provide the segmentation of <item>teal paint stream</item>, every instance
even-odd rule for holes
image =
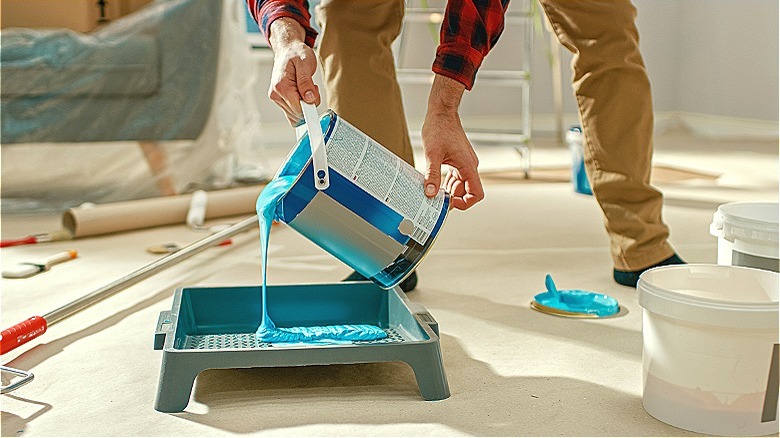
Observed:
[[[339,325],[304,327],[277,328],[268,315],[266,294],[267,282],[267,251],[272,223],[276,217],[277,204],[292,186],[297,178],[297,171],[295,175],[281,175],[273,179],[264,189],[258,198],[256,205],[260,229],[261,253],[262,264],[261,268],[262,278],[262,304],[263,312],[261,324],[256,333],[257,337],[261,342],[274,343],[348,343],[354,341],[368,341],[386,338],[387,334],[380,327],[365,324],[349,325]]]

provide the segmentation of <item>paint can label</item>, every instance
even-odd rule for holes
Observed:
[[[332,134],[326,143],[326,147],[329,167],[404,218],[398,230],[420,244],[424,244],[433,232],[441,213],[446,198],[443,189],[434,198],[428,198],[423,191],[424,177],[420,172],[375,141],[341,118],[337,118]]]

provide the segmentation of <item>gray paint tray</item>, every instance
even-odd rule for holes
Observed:
[[[389,337],[378,341],[365,341],[346,344],[271,344],[258,342],[254,334],[261,321],[262,309],[261,290],[260,286],[224,287],[187,287],[176,289],[172,309],[161,313],[155,335],[155,349],[162,350],[163,354],[155,409],[162,412],[181,412],[187,407],[196,375],[208,369],[297,366],[402,361],[412,366],[422,397],[426,400],[441,400],[450,396],[441,356],[437,323],[423,307],[410,303],[401,289],[384,290],[370,282],[267,286],[268,315],[278,327],[308,326],[346,324],[373,324],[385,330]]]

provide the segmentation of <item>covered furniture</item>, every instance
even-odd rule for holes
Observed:
[[[64,29],[36,29],[9,28],[2,31],[0,50],[2,131],[0,137],[4,155],[10,151],[9,146],[40,144],[65,143],[138,142],[159,188],[163,194],[179,193],[189,181],[178,182],[172,177],[171,164],[180,173],[188,169],[191,174],[204,175],[214,171],[215,164],[231,153],[230,137],[256,123],[251,119],[252,106],[246,104],[247,88],[253,86],[254,74],[247,57],[249,48],[241,31],[242,12],[233,1],[158,0],[87,35]],[[3,174],[11,174],[16,170],[4,165]],[[178,151],[172,155],[165,148],[166,143]],[[206,183],[195,175],[189,182]],[[227,172],[224,162],[219,172]],[[182,162],[172,163],[177,158]]]

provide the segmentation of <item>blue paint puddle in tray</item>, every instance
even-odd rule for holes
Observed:
[[[260,228],[261,251],[262,263],[261,269],[262,277],[262,304],[263,312],[261,324],[257,331],[258,340],[268,343],[302,343],[311,344],[334,343],[350,343],[354,341],[372,341],[386,338],[387,334],[379,327],[372,325],[359,324],[353,325],[337,325],[306,327],[277,328],[273,322],[268,316],[266,296],[267,280],[267,251],[271,228],[274,219],[278,219],[276,212],[278,203],[292,186],[300,169],[289,169],[291,174],[287,175],[283,172],[269,183],[263,190],[258,198],[256,206]]]
[[[269,329],[261,326],[257,333],[258,339],[263,342],[270,343],[350,343],[354,341],[371,341],[385,338],[387,335],[382,329],[376,326],[363,324],[365,325],[338,325],[303,327],[277,328]]]
[[[548,273],[545,280],[547,291],[536,295],[531,307],[539,311],[560,316],[601,318],[616,314],[620,308],[617,300],[606,294],[577,290],[558,290],[551,277]]]

